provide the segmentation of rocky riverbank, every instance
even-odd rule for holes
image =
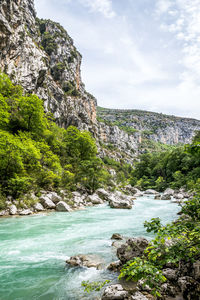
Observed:
[[[178,266],[175,264],[170,263],[163,268],[162,272],[166,279],[166,282],[161,285],[161,295],[159,299],[166,300],[185,300],[183,299],[192,300],[199,300],[200,294],[200,261],[187,263],[180,261]],[[115,299],[128,300],[149,300],[158,299],[151,294],[151,288],[147,286],[143,286],[141,279],[136,283],[128,281],[121,280],[117,283],[109,286],[107,286],[104,290],[101,300],[111,300]],[[137,257],[141,257],[149,244],[149,241],[142,237],[138,238],[126,238],[115,233],[114,237],[123,241],[120,246],[118,246],[116,253],[118,261],[111,263],[107,268],[115,272],[119,272],[124,264],[133,259]]]
[[[154,196],[154,200],[170,200],[173,202],[181,203],[192,196],[192,194],[187,192],[182,189],[176,191],[169,188],[164,191],[163,193],[159,193],[153,189],[149,189],[145,191],[141,191],[137,188],[127,185],[119,190],[113,191],[107,191],[102,188],[98,189],[95,193],[89,194],[85,191],[78,191],[70,193],[68,191],[62,190],[58,192],[46,191],[41,191],[38,196],[33,193],[24,195],[23,199],[17,200],[14,199],[10,196],[7,197],[6,206],[3,210],[0,211],[0,217],[19,215],[23,216],[30,215],[41,212],[50,211],[54,210],[60,212],[70,212],[79,209],[84,209],[85,207],[107,203],[111,208],[118,209],[130,209],[134,206],[134,202],[138,197],[147,196],[145,197]]]

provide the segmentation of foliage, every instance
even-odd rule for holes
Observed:
[[[84,286],[84,291],[88,293],[89,293],[93,291],[100,291],[106,284],[110,283],[110,280],[106,280],[103,282],[100,281],[96,282],[83,281],[81,285],[82,285],[83,288]]]
[[[184,186],[188,189],[192,189],[197,183],[200,177],[200,161],[199,142],[197,136],[192,144],[192,145],[185,147],[180,147],[166,151],[157,153],[145,153],[140,156],[140,161],[135,164],[135,168],[132,173],[131,178],[131,184],[143,189],[152,188],[162,191],[169,186],[174,189],[180,188]]]
[[[181,261],[184,263],[192,263],[196,261],[200,258],[200,194],[195,196],[192,200],[188,200],[182,208],[182,216],[177,220],[165,226],[161,225],[159,218],[152,219],[151,222],[144,222],[148,232],[152,232],[157,233],[155,238],[151,242],[147,248],[143,257],[134,259],[126,264],[121,271],[120,278],[124,277],[128,280],[132,280],[137,281],[142,278],[144,284],[152,287],[152,293],[159,296],[159,286],[166,280],[162,274],[162,270],[168,263],[177,264]]]
[[[0,74],[0,182],[2,195],[11,195],[16,198],[20,198],[25,193],[33,189],[37,191],[41,188],[50,189],[54,189],[62,187],[72,190],[76,189],[76,186],[81,184],[90,192],[101,186],[106,185],[109,181],[109,175],[101,159],[97,158],[97,149],[95,141],[91,134],[86,131],[81,131],[72,126],[65,129],[58,127],[53,121],[52,117],[44,112],[43,101],[35,95],[30,95],[24,94],[21,86],[14,86],[5,74]],[[3,199],[0,205],[2,207]]]

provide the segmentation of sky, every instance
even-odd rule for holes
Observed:
[[[97,99],[98,105],[106,108],[139,109],[153,111],[173,115],[189,117],[200,119],[200,0],[195,0],[34,0],[38,18],[47,18],[60,23],[74,40],[74,44],[83,57],[81,70],[82,74],[82,79],[86,86],[87,91],[93,94]]]

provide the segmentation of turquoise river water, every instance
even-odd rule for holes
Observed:
[[[78,254],[96,254],[102,257],[107,265],[111,261],[116,260],[115,251],[111,246],[112,242],[110,238],[113,233],[120,233],[127,236],[144,236],[151,239],[151,235],[147,234],[143,226],[144,220],[149,220],[153,217],[160,217],[164,224],[176,218],[177,213],[180,209],[178,205],[168,201],[154,200],[150,197],[142,197],[135,201],[135,204],[131,210],[124,210],[110,209],[107,205],[103,205],[96,207],[92,207],[70,213],[60,213],[54,212],[47,214],[43,214],[24,217],[0,218],[0,300],[68,300],[95,299],[94,295],[85,295],[81,286],[82,280],[102,280],[107,279],[116,280],[115,276],[110,271],[81,268],[71,268],[65,265],[65,261],[68,257]]]

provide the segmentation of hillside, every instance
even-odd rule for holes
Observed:
[[[116,127],[115,131],[124,132],[124,137],[126,137],[126,141],[135,153],[139,152],[140,153],[145,151],[148,149],[151,151],[163,150],[175,145],[191,143],[196,131],[200,130],[200,121],[190,118],[185,118],[167,115],[153,112],[138,110],[130,110],[110,109],[99,107],[97,107],[97,120],[101,123],[103,127],[112,128]],[[108,143],[112,143],[113,134],[111,140],[107,140]],[[118,144],[121,145],[121,139]]]

